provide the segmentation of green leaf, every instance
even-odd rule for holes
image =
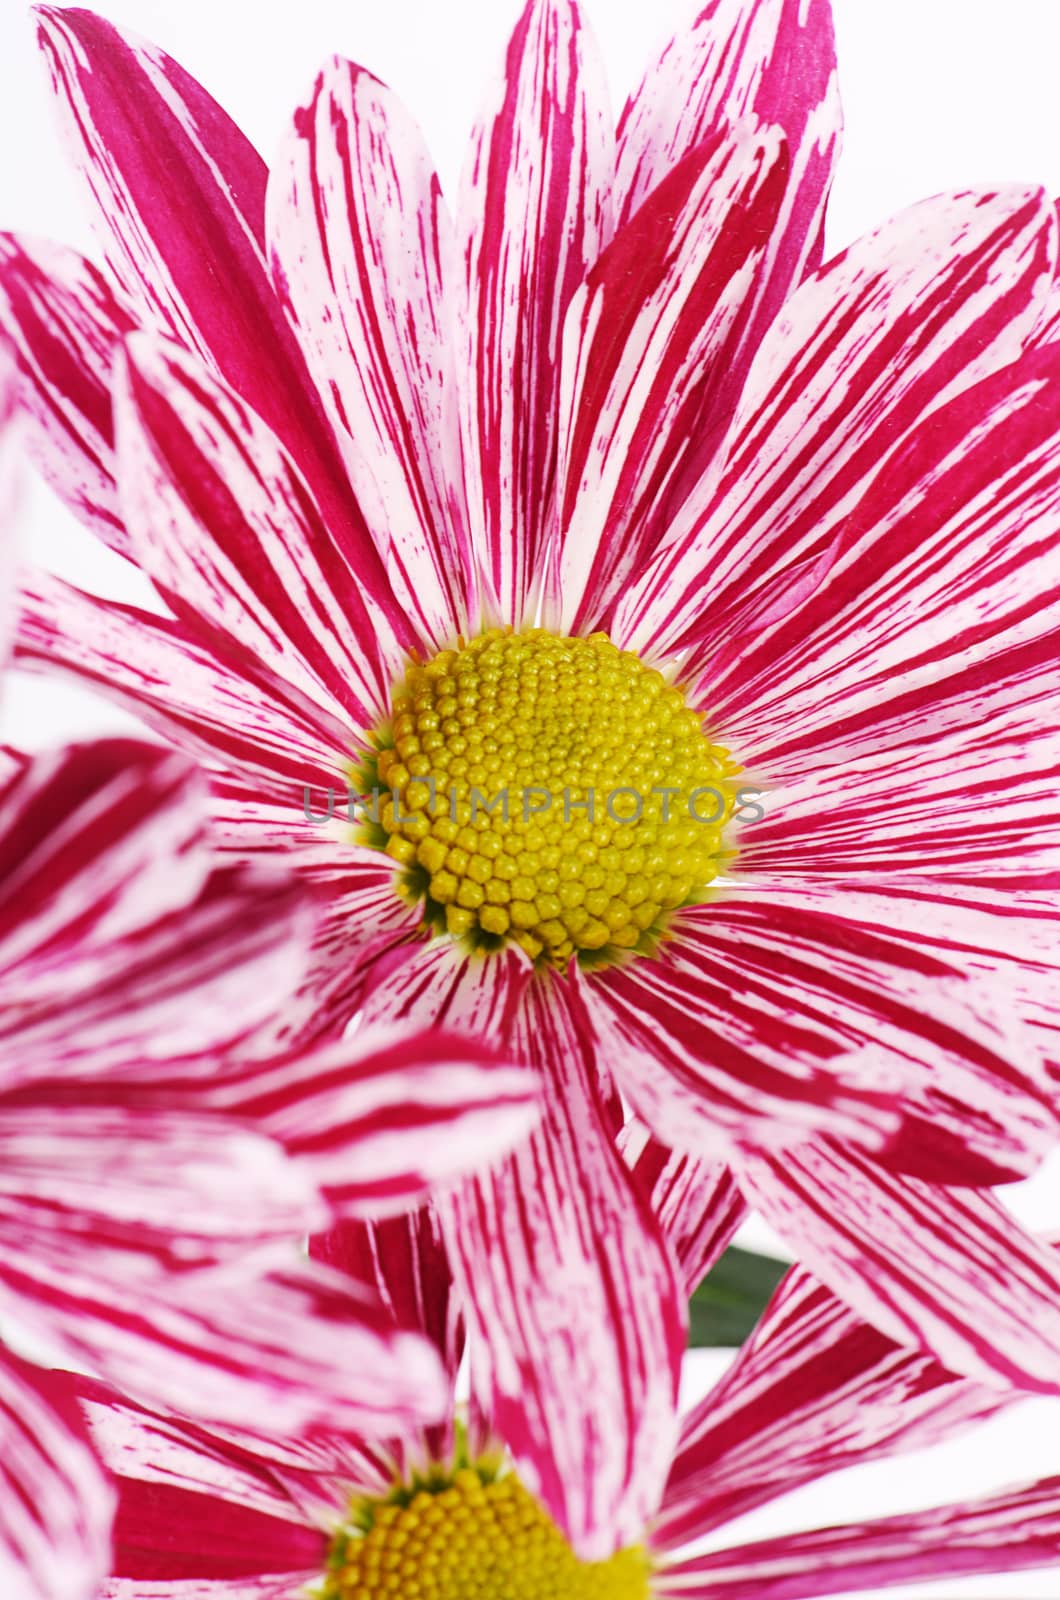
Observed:
[[[689,1308],[689,1343],[691,1347],[740,1345],[750,1333],[790,1263],[736,1247],[729,1247],[691,1297]]]

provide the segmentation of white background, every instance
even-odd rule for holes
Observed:
[[[1036,180],[1060,196],[1060,0],[834,0],[847,134],[831,215],[830,246],[837,249],[892,211],[939,189],[1007,179]],[[237,0],[97,0],[96,10],[151,37],[182,61],[228,108],[268,158],[320,61],[334,51],[353,57],[388,81],[416,111],[428,135],[446,189],[451,194],[478,98],[518,11],[519,0],[300,0],[285,5]],[[835,1477],[748,1519],[739,1537],[887,1513],[986,1491],[1009,1481],[1060,1471],[1060,1402],[1032,1402],[954,1445]],[[52,235],[91,250],[87,221],[53,132],[44,76],[35,58],[31,22],[18,0],[0,0],[0,226]],[[87,693],[17,675],[7,683],[0,736],[31,746],[129,725],[117,713]],[[23,496],[20,535],[25,550],[88,587],[133,598],[139,593],[116,559],[106,560],[42,488],[29,484]],[[586,0],[604,51],[617,108],[653,48],[689,15],[687,0]],[[1051,1597],[1060,1595],[1060,1571],[1015,1577],[914,1585],[916,1596]],[[1060,1170],[1009,1193],[1014,1206],[1035,1226],[1060,1231]],[[688,1379],[695,1390],[724,1357],[698,1357]],[[752,1227],[748,1242],[770,1243],[764,1230]]]

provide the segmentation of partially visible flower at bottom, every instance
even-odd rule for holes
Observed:
[[[663,1600],[800,1600],[922,1579],[1050,1565],[1060,1557],[1060,1476],[1026,1484],[986,1499],[694,1553],[691,1549],[733,1519],[813,1479],[869,1459],[935,1442],[1017,1400],[1020,1392],[989,1389],[949,1372],[927,1353],[900,1347],[860,1320],[802,1267],[788,1274],[735,1363],[707,1397],[685,1414],[662,1500],[641,1541],[601,1561],[581,1561],[496,1441],[474,1393],[464,1418],[439,1431],[408,1433],[381,1451],[341,1429],[299,1444],[257,1432],[210,1431],[150,1412],[103,1384],[76,1384],[92,1436],[115,1474],[118,1496],[113,1572],[104,1600],[305,1600],[383,1600],[390,1595],[428,1600]],[[417,1303],[452,1364],[458,1352],[443,1255],[426,1212],[372,1229],[345,1226],[329,1239],[329,1254],[361,1265],[366,1248],[386,1263],[405,1302]]]

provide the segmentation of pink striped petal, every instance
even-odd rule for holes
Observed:
[[[745,116],[753,114],[782,128],[793,151],[805,142],[822,165],[815,182],[825,190],[838,137],[840,114],[836,89],[834,33],[828,0],[707,0],[691,25],[681,29],[663,50],[625,106],[619,124],[615,199],[619,224],[626,222],[647,196],[692,149]],[[812,168],[807,155],[805,183],[810,184]]]
[[[51,243],[0,234],[0,325],[17,353],[19,368],[19,399],[27,420],[26,447],[41,473],[68,507],[112,547],[127,554],[127,544],[116,487],[109,377],[117,343],[136,325],[102,273],[76,252]]]
[[[266,1418],[268,1431],[294,1435],[326,1428],[384,1438],[439,1419],[448,1401],[445,1375],[434,1349],[416,1335],[395,1330],[373,1297],[322,1265],[300,1261],[293,1249],[273,1252],[268,1272],[251,1259],[160,1279],[144,1273],[116,1275],[78,1246],[63,1259],[57,1246],[45,1256],[0,1254],[0,1310],[75,1365],[119,1382],[146,1404],[242,1428]]]
[[[6,1600],[93,1600],[108,1570],[110,1532],[115,1496],[93,1453],[84,1424],[62,1378],[22,1362],[5,1349],[0,1357],[0,1585]]]
[[[1010,647],[1060,625],[1057,518],[1060,511],[1060,345],[1033,353],[966,391],[917,426],[847,517],[829,572],[786,615],[752,627],[740,646],[702,654],[697,663],[717,717],[739,728],[761,771],[793,772],[817,763],[816,738],[843,750],[844,731],[877,730],[890,743],[887,719],[919,697],[922,717],[934,731],[937,702],[947,696],[947,677],[968,667],[992,676],[991,661]],[[879,827],[890,831],[889,812],[903,801],[895,774],[878,774]]]
[[[887,1173],[854,1151],[824,1144],[793,1147],[776,1159],[743,1153],[735,1164],[748,1203],[772,1225],[809,1269],[890,1339],[929,1350],[950,1369],[996,1387],[1000,1382],[1045,1393],[1060,1393],[1060,1264],[1054,1251],[1025,1232],[995,1198],[983,1190],[938,1187]]]
[[[176,1259],[182,1271],[266,1242],[283,1241],[321,1223],[326,1213],[308,1177],[270,1141],[221,1118],[94,1097],[91,1104],[80,1103],[77,1089],[41,1084],[27,1093],[0,1096],[0,1248],[16,1257],[27,1250],[44,1259],[56,1248],[63,1257],[72,1246],[107,1254],[117,1270],[164,1269]]]
[[[297,989],[285,1002],[283,1009],[257,1037],[259,1054],[311,1048],[324,1041],[340,1038],[349,1024],[365,1007],[370,987],[378,981],[376,958],[380,944],[404,943],[415,938],[421,918],[400,893],[390,859],[380,852],[333,842],[334,870],[342,874],[341,887],[323,900],[309,947],[305,973]],[[297,858],[287,857],[289,871],[303,871]]]
[[[690,1297],[727,1247],[748,1211],[731,1171],[720,1162],[704,1162],[682,1152],[671,1150],[652,1137],[646,1128],[634,1116],[625,1126],[618,1144],[635,1179],[645,1193],[650,1206],[681,1270],[686,1295]]]
[[[807,272],[820,264],[825,210],[839,148],[842,119],[836,75],[834,31],[829,0],[712,0],[666,47],[624,109],[619,125],[616,203],[620,225],[626,221],[667,173],[695,147],[748,115],[779,128],[786,138],[792,168],[783,206],[771,232],[757,285],[755,305],[739,350],[727,355],[724,387],[704,416],[670,494],[671,505],[680,505],[711,458],[759,341],[785,300]]]
[[[657,1505],[674,1443],[674,1402],[685,1338],[684,1300],[669,1253],[642,1197],[617,1157],[599,1103],[584,1034],[559,985],[529,988],[511,1043],[512,1052],[538,1065],[545,1081],[547,1119],[526,1147],[496,1170],[439,1202],[444,1232],[468,1320],[473,1384],[493,1425],[511,1450],[521,1473],[587,1560],[641,1539],[646,1520]]]
[[[353,484],[398,589],[425,641],[440,645],[477,622],[473,570],[469,551],[454,364],[455,241],[435,175],[418,129],[387,89],[368,73],[336,57],[318,77],[310,102],[298,111],[269,188],[268,231],[277,289],[297,327],[324,401],[344,448]]]
[[[438,1351],[454,1383],[463,1341],[459,1326],[461,1320],[453,1302],[451,1270],[434,1210],[426,1207],[396,1217],[370,1222],[348,1218],[310,1240],[310,1256],[377,1290],[396,1328],[412,1329],[425,1335]]]
[[[299,1474],[279,1469],[283,1451],[280,1440],[267,1440],[268,1454],[259,1455],[232,1441],[230,1433],[153,1412],[106,1384],[77,1378],[75,1386],[93,1441],[114,1476],[118,1497],[110,1595],[158,1597],[163,1584],[166,1594],[205,1596],[291,1597],[325,1570],[328,1536],[322,1524],[338,1510],[339,1494],[323,1502],[319,1522],[299,1505]]]
[[[297,984],[304,961],[305,899],[300,887],[260,868],[213,870],[205,842],[206,805],[199,775],[187,763],[159,747],[111,739],[22,760],[0,793],[0,1023],[7,1089],[39,1078],[82,1077],[157,1062],[162,1054],[216,1049],[264,1021]]]
[[[654,564],[622,604],[616,624],[619,639],[636,648],[667,652],[680,644],[745,639],[750,617],[760,625],[785,614],[816,587],[833,556],[832,542],[886,460],[929,412],[1019,356],[1034,327],[1055,264],[1057,224],[1052,207],[1040,191],[1015,188],[941,196],[911,208],[847,250],[801,287],[783,308],[758,350],[723,452],[689,497]]]
[[[745,1083],[742,1116],[749,1136],[775,1145],[783,1129],[752,1128],[754,1084],[786,1070],[792,1101],[821,1095],[822,1077],[841,1102],[864,1092],[870,1121],[875,1106],[897,1118],[878,1159],[932,1181],[985,1185],[1028,1173],[1056,1145],[1055,1091],[1041,1061],[1041,1047],[1015,1006],[1020,990],[1002,974],[984,978],[983,964],[968,961],[958,939],[925,939],[873,914],[878,897],[855,898],[849,885],[811,888],[798,885],[734,885],[725,901],[682,915],[682,938],[662,961],[602,975],[586,992],[621,1053],[615,1066],[631,1098],[644,1098],[671,1141],[685,1148],[697,1123],[729,1124],[738,1139],[740,1083]],[[694,1078],[718,1086],[724,1070],[734,1075],[724,1099],[684,1112],[684,1129],[675,1121]],[[635,1057],[653,1038],[656,1066]],[[908,921],[924,918],[924,896]],[[835,1114],[823,1100],[822,1124]]]
[[[530,1071],[510,1065],[494,1048],[433,1029],[413,1033],[405,1027],[359,1030],[348,1040],[306,1055],[218,1070],[196,1101],[246,1122],[284,1146],[295,1163],[326,1196],[336,1215],[380,1215],[419,1203],[430,1188],[492,1163],[528,1135],[540,1117],[537,1077]],[[167,1097],[173,1091],[163,1073]]]
[[[6,666],[10,655],[15,627],[15,613],[17,598],[14,542],[9,535],[8,527],[15,508],[18,474],[17,447],[20,441],[15,419],[16,407],[16,377],[13,366],[4,351],[0,348],[0,665]]]
[[[1050,1478],[981,1500],[858,1524],[775,1538],[700,1557],[672,1566],[658,1583],[658,1594],[692,1600],[813,1600],[826,1595],[941,1578],[1054,1567],[1060,1558],[1060,1478]]]
[[[67,746],[38,756],[16,756],[0,790],[0,973],[18,975],[20,984],[32,984],[26,963],[75,960],[82,947],[125,937],[195,900],[206,880],[211,864],[206,840],[205,791],[201,775],[188,761],[155,745],[117,738]],[[4,997],[9,1007],[16,997],[11,991]]]
[[[115,399],[123,505],[136,555],[176,615],[191,627],[215,630],[304,696],[322,705],[329,719],[353,719],[356,728],[378,721],[400,663],[399,651],[386,644],[386,620],[337,549],[306,484],[276,438],[261,420],[199,362],[170,343],[139,337],[129,342],[127,367],[120,374]]]
[[[419,1437],[388,1441],[387,1452],[412,1471],[424,1460],[447,1460],[453,1448],[457,1414],[455,1396],[456,1380],[465,1345],[463,1318],[454,1291],[452,1272],[435,1209],[426,1207],[403,1215],[372,1222],[348,1218],[310,1240],[310,1254],[376,1290],[395,1328],[410,1329],[424,1335],[438,1352],[449,1380],[451,1401],[444,1419]],[[484,1450],[490,1441],[482,1440]]]
[[[8,1053],[8,1082],[60,1078],[66,1081],[95,1077],[126,1082],[145,1078],[148,1064],[167,1056],[198,1057],[201,1072],[211,1071],[214,1054],[228,1050],[273,1021],[301,977],[305,956],[307,904],[301,885],[237,867],[216,872],[199,898],[178,912],[146,925],[129,939],[104,942],[80,952],[78,963],[52,963],[34,971],[26,994],[10,980],[16,997],[5,1018],[4,1042]]]
[[[861,1319],[800,1266],[788,1273],[756,1328],[719,1384],[683,1419],[682,1435],[653,1534],[653,1547],[673,1552],[762,1504],[830,1472],[895,1452],[927,1447],[1021,1399],[1018,1389],[995,1390],[954,1376],[928,1354],[898,1345]]]
[[[606,89],[594,41],[574,0],[528,0],[507,48],[501,85],[493,91],[476,129],[462,187],[459,226],[467,270],[466,336],[471,380],[466,389],[465,441],[471,497],[485,507],[484,561],[500,618],[519,624],[532,608],[546,544],[554,529],[560,338],[570,299],[610,235],[609,198],[612,152]]]
[[[174,621],[134,607],[95,598],[47,574],[39,572],[23,584],[16,650],[19,665],[55,668],[89,683],[145,722],[154,732],[209,766],[223,766],[240,775],[252,799],[264,794],[289,806],[296,817],[302,814],[304,785],[318,789],[347,783],[344,765],[356,752],[347,726],[282,683],[252,659],[236,652],[214,653],[207,638]]]
[[[448,938],[409,941],[402,935],[395,944],[391,935],[382,940],[370,972],[361,1015],[363,1025],[398,1023],[414,1028],[437,1027],[452,1028],[502,1045],[509,1037],[532,970],[530,961],[514,946],[485,960],[465,953]]]
[[[750,926],[734,903],[720,902],[684,913],[674,922],[674,936],[653,959],[598,971],[580,980],[580,989],[602,1061],[640,1116],[664,1143],[708,1161],[724,1161],[732,1138],[752,1137],[772,1147],[826,1128],[874,1148],[884,1145],[898,1127],[893,1088],[953,1054],[986,1050],[992,1031],[945,991],[939,995],[899,945],[890,952],[865,940],[840,969],[826,929],[808,957],[789,936],[766,935]],[[945,1043],[953,1035],[949,1054],[927,1035],[932,1006],[939,1012],[935,1027]],[[923,1016],[909,1002],[911,984],[925,1010]],[[934,984],[943,974],[937,962],[930,975]]]
[[[321,1577],[327,1565],[328,1539],[324,1530],[302,1525],[192,1489],[122,1477],[117,1479],[118,1503],[115,1521],[111,1587],[103,1593],[118,1600],[164,1596],[170,1600],[288,1600],[312,1592],[310,1585]]]
[[[268,275],[264,242],[266,169],[259,155],[218,105],[177,63],[153,46],[83,9],[42,6],[37,11],[41,37],[68,142],[91,196],[110,268],[144,326],[174,337],[203,356],[279,437],[310,483],[334,537],[378,604],[387,606],[392,630],[407,644],[415,640],[389,590],[383,567],[353,498],[324,412]]]
[[[693,153],[664,181],[614,239],[571,302],[564,331],[559,460],[561,542],[551,583],[550,607],[564,630],[585,631],[594,625],[654,547],[662,530],[651,521],[689,448],[703,407],[703,376],[723,371],[734,341],[742,331],[766,244],[784,198],[789,158],[777,131],[746,123]]]

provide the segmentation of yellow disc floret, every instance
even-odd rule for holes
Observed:
[[[351,1509],[351,1521],[334,1536],[329,1573],[320,1592],[321,1600],[549,1600],[649,1600],[649,1563],[643,1549],[629,1548],[600,1563],[581,1562],[553,1521],[514,1474],[499,1476],[470,1465],[455,1472],[446,1484],[427,1489],[401,1489],[387,1502],[357,1501]]]
[[[723,862],[723,829],[733,813],[735,766],[725,749],[713,743],[682,691],[632,653],[618,649],[605,634],[563,638],[543,631],[491,631],[409,668],[393,697],[391,725],[378,738],[377,756],[359,776],[377,805],[377,843],[406,869],[405,888],[423,902],[428,922],[491,949],[513,940],[537,961],[562,967],[575,954],[585,964],[651,945],[672,909],[701,901]]]

